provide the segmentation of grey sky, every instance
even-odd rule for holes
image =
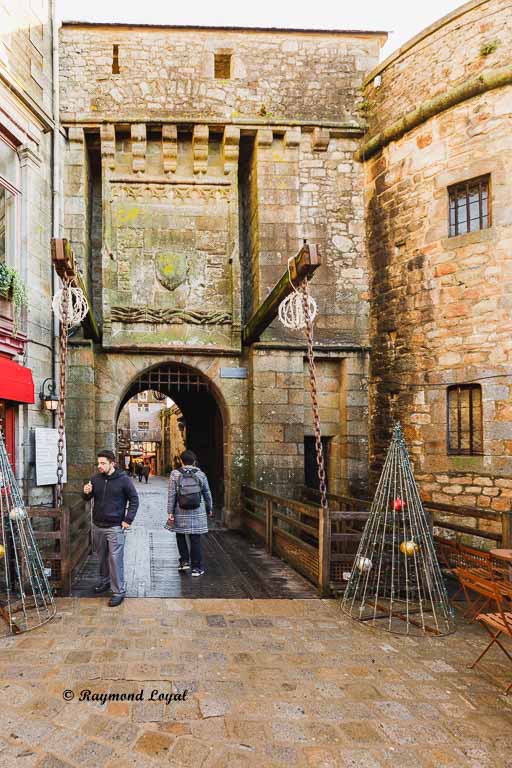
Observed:
[[[209,0],[192,0],[188,2],[124,0],[57,0],[59,19],[157,24],[301,28],[383,30],[392,33],[383,51],[382,59],[427,26],[461,5],[460,0],[430,0],[426,3],[416,3],[411,0],[350,0],[306,0],[300,3],[295,0],[259,0],[251,2],[240,0],[224,0],[220,4]]]

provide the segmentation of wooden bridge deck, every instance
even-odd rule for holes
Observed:
[[[278,558],[270,555],[236,531],[223,530],[217,526],[203,537],[203,560],[206,573],[201,578],[192,578],[189,572],[179,573],[177,569],[179,563],[175,536],[163,528],[166,518],[165,508],[167,485],[165,479],[152,477],[147,486],[137,484],[141,503],[134,525],[126,535],[125,566],[128,597],[205,598],[318,598],[315,587]],[[98,581],[97,560],[92,554],[73,585],[72,596],[92,597],[94,584]]]

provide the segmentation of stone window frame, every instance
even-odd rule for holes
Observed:
[[[450,238],[468,234],[490,228],[492,224],[491,219],[491,175],[487,173],[448,186],[448,234]],[[465,220],[459,221],[458,213],[461,209],[465,214]],[[477,189],[477,199],[471,199],[475,189]],[[476,222],[478,226],[472,227],[472,222]],[[476,206],[476,215],[474,215],[474,206]],[[461,229],[462,225],[466,229]],[[462,205],[459,204],[462,199]]]
[[[476,456],[483,455],[483,410],[482,389],[481,384],[458,384],[447,387],[447,455],[468,456]],[[467,397],[467,428],[463,430],[464,424],[463,409]],[[465,437],[468,444],[465,448],[463,444]]]
[[[214,60],[213,75],[215,79],[227,80],[233,78],[233,68],[234,62],[232,49],[218,49],[214,51]],[[226,65],[226,61],[228,66],[228,70],[222,68]],[[227,75],[224,73],[228,71]]]
[[[14,173],[13,177],[8,178],[0,173],[0,188],[8,193],[11,198],[12,208],[9,214],[13,231],[11,242],[5,246],[6,250],[4,262],[10,267],[19,268],[19,259],[21,240],[21,200],[22,196],[21,181],[21,166],[18,151],[18,146],[0,129],[0,142],[3,146],[12,151]]]

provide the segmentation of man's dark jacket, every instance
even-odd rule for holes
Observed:
[[[116,467],[113,473],[109,475],[99,473],[93,476],[91,480],[93,491],[89,494],[82,493],[85,501],[94,498],[93,515],[93,522],[104,526],[108,523],[112,526],[119,526],[124,521],[131,524],[135,517],[139,503],[138,495],[132,481],[125,472]],[[128,502],[128,509],[125,508]]]

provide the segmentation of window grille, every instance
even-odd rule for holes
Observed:
[[[449,386],[447,393],[448,453],[456,455],[479,455],[483,453],[482,404],[481,386],[476,384]]]
[[[490,224],[489,185],[489,176],[483,176],[448,187],[449,201],[449,236],[451,237],[488,228]]]

